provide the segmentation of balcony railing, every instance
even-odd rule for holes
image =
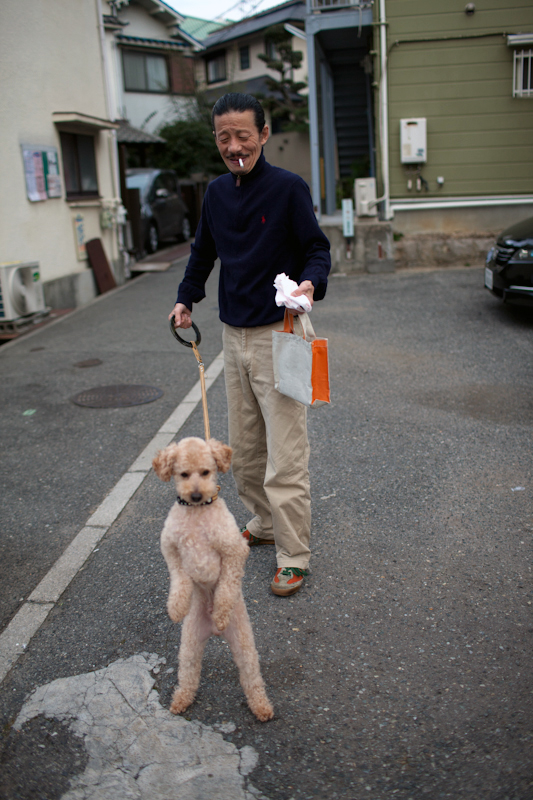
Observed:
[[[338,9],[355,8],[361,9],[366,8],[370,8],[373,4],[373,0],[307,0],[307,9],[309,13],[324,11],[330,11]]]

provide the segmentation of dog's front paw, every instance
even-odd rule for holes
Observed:
[[[215,611],[212,616],[213,620],[218,631],[222,632],[226,629],[229,623],[230,619],[230,613],[226,612],[219,611]]]
[[[167,608],[168,614],[171,620],[176,623],[182,621],[188,612],[189,608],[189,603],[183,602],[183,598],[173,594],[170,594],[167,603]]]

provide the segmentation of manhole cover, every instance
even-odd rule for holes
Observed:
[[[114,385],[97,387],[83,391],[71,398],[71,401],[77,405],[94,408],[111,408],[126,407],[148,403],[154,401],[163,395],[163,391],[155,387],[140,385]]]
[[[103,364],[101,360],[97,358],[92,358],[94,359],[89,359],[75,363],[74,366],[80,368],[88,368]]]

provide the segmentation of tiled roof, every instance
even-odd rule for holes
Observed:
[[[119,120],[119,128],[117,131],[117,141],[122,144],[146,144],[165,143],[164,139],[158,136],[132,126],[125,120]]]
[[[211,33],[229,24],[228,22],[218,22],[192,17],[186,17],[183,23],[180,24],[180,30],[185,32],[197,39],[202,40]]]

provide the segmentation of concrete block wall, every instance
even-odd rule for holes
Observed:
[[[331,243],[332,272],[349,274],[358,273],[378,273],[395,272],[393,232],[392,225],[387,222],[380,222],[371,218],[357,219],[354,226],[354,239],[348,240],[344,237],[342,225],[337,218],[331,218],[323,217],[321,227]]]

